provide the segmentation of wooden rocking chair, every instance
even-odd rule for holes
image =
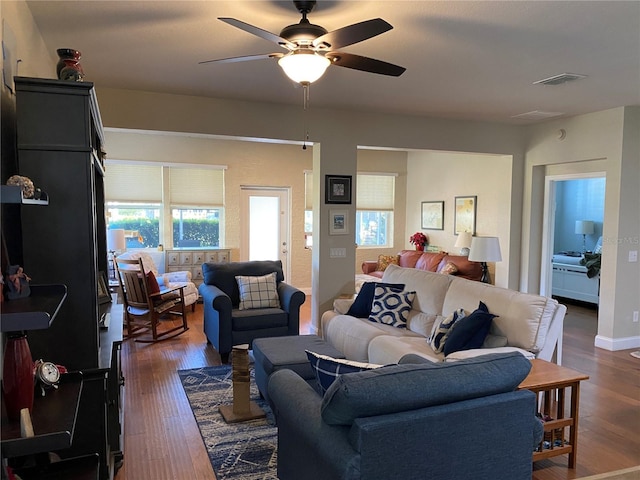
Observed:
[[[145,272],[143,264],[141,259],[132,260],[116,259],[115,263],[117,276],[123,296],[124,305],[126,333],[125,338],[135,338],[136,342],[150,343],[175,337],[188,330],[187,321],[187,313],[184,300],[184,286],[178,286],[161,290],[158,287],[155,278],[151,279],[152,272]],[[181,317],[181,324],[167,329],[161,328],[161,317],[168,315]],[[150,336],[141,336],[149,332]]]

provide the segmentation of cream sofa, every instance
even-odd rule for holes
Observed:
[[[493,321],[483,348],[451,353],[446,360],[466,358],[494,352],[519,351],[526,356],[561,363],[563,323],[567,308],[553,299],[533,294],[527,294],[457,277],[421,270],[390,265],[385,271],[380,282],[405,284],[405,290],[416,292],[406,328],[398,328],[346,315],[353,299],[339,299],[334,302],[334,310],[325,312],[321,319],[321,330],[324,339],[349,359],[379,364],[397,363],[403,355],[412,353],[436,362],[445,360],[444,353],[435,353],[427,341],[436,318],[449,316],[454,310],[462,308],[469,312],[474,311],[482,300],[493,314],[498,315]]]

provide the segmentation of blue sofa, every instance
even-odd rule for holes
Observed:
[[[532,453],[543,437],[542,423],[535,417],[535,394],[526,390],[515,390],[531,369],[530,361],[518,353],[494,354],[456,362],[433,363],[415,355],[406,356],[400,364],[339,376],[322,397],[304,380],[291,370],[278,370],[270,377],[268,388],[278,427],[278,479],[283,480],[353,480],[357,479],[386,480],[497,480],[530,480],[532,472]]]
[[[213,344],[219,353],[223,363],[227,363],[234,345],[251,344],[257,338],[299,335],[299,311],[306,298],[303,292],[284,282],[282,264],[280,260],[219,263],[203,263],[203,281],[199,288],[199,292],[203,299],[204,319],[204,332],[209,343]],[[236,276],[262,276],[276,271],[277,290],[281,308],[265,308],[246,310],[239,310],[240,296]]]

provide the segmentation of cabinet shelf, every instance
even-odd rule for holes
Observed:
[[[40,192],[40,198],[36,200],[31,198],[24,198],[23,192],[21,186],[7,185],[0,185],[0,193],[1,203],[5,204],[44,205],[49,205],[49,200],[47,194],[44,192]]]
[[[37,466],[19,469],[13,471],[24,480],[59,480],[62,478],[69,480],[98,480],[98,474],[99,456],[95,454],[63,460],[43,466]]]
[[[8,458],[58,450],[70,447],[72,441],[78,407],[82,389],[82,374],[77,372],[62,375],[58,389],[48,391],[45,397],[37,395],[34,399],[34,403],[31,416],[35,437],[21,438],[20,421],[9,421],[3,403],[2,407],[1,440],[2,457]]]
[[[0,329],[3,332],[24,331],[45,329],[50,326],[59,310],[67,295],[67,289],[65,285],[31,285],[30,288],[31,293],[29,297],[9,300],[2,303]]]

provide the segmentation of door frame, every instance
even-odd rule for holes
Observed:
[[[240,261],[248,261],[249,249],[249,202],[248,200],[251,193],[267,192],[276,192],[285,196],[285,205],[286,209],[284,213],[281,217],[284,218],[284,222],[281,226],[281,243],[286,242],[287,257],[286,262],[283,262],[283,272],[286,280],[291,278],[291,209],[291,187],[282,186],[278,187],[271,186],[249,185],[240,185]],[[282,253],[282,245],[280,245],[279,258],[281,258]],[[284,233],[282,230],[284,226]]]

